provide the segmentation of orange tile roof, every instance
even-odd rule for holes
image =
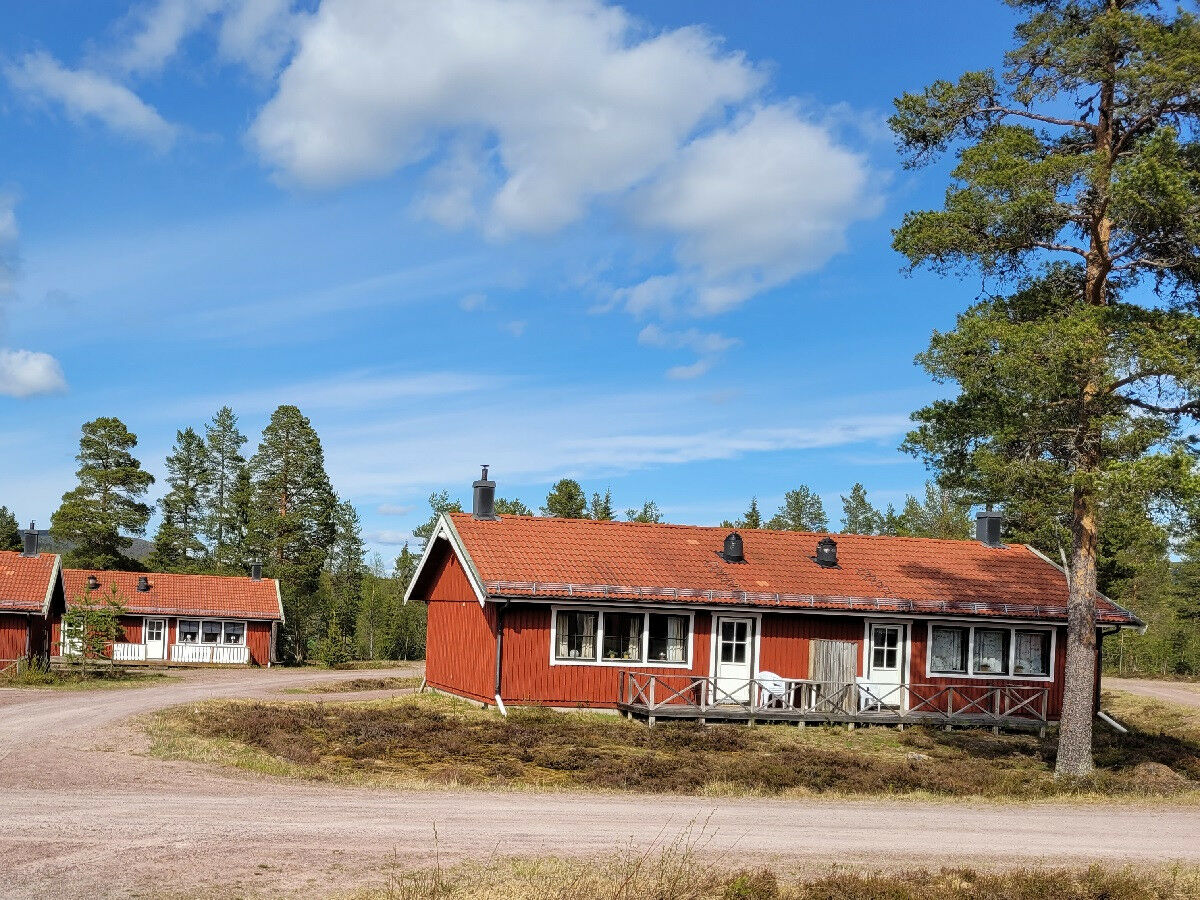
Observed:
[[[623,601],[640,599],[860,611],[868,610],[1066,620],[1067,582],[1061,570],[1023,544],[992,548],[977,541],[829,534],[837,543],[838,567],[826,569],[812,560],[822,534],[743,529],[744,563],[726,562],[721,553],[728,528],[511,516],[482,522],[465,513],[449,516],[490,596],[599,596]],[[1100,596],[1098,619],[1105,624],[1142,624],[1130,613]]]
[[[264,578],[256,581],[248,577],[63,569],[67,605],[73,604],[87,589],[87,577],[93,574],[99,582],[101,595],[108,593],[115,583],[121,595],[121,602],[132,615],[150,615],[232,617],[261,620],[282,620],[282,614],[276,580]],[[143,576],[148,579],[150,590],[143,592],[137,590],[138,579]]]
[[[16,551],[0,551],[0,612],[9,611],[44,613],[59,560],[57,555],[43,553],[33,557],[26,557]]]

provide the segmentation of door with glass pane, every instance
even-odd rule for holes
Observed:
[[[160,660],[165,659],[165,619],[146,619],[144,629],[144,641],[146,648],[146,658],[150,660]]]
[[[716,621],[717,633],[716,660],[716,688],[711,702],[718,703],[747,703],[751,697],[750,682],[753,676],[753,652],[754,618],[718,617]]]
[[[863,697],[863,707],[902,709],[904,697],[901,688],[905,681],[904,672],[907,627],[902,624],[871,624],[865,671],[867,684],[870,694]]]

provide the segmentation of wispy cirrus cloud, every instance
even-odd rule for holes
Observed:
[[[97,121],[115,133],[145,142],[162,151],[173,143],[179,132],[178,126],[168,122],[151,106],[139,98],[132,90],[106,75],[96,71],[68,68],[46,52],[34,52],[21,57],[19,61],[5,67],[6,77],[16,91],[31,100],[59,105],[71,119]]]

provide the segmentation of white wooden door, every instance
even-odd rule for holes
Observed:
[[[712,699],[714,703],[749,702],[752,695],[750,683],[753,676],[753,656],[754,618],[717,617],[716,668],[715,676],[717,689]]]
[[[146,649],[146,659],[151,660],[160,660],[165,659],[166,642],[165,637],[165,620],[147,618],[144,625],[144,641]]]
[[[864,706],[904,709],[904,693],[899,687],[904,684],[904,666],[906,658],[907,628],[904,624],[871,624],[870,629],[870,638],[866,663],[866,680],[873,696],[864,696]]]

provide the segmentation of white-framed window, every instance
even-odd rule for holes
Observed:
[[[625,608],[599,607],[585,609],[558,607],[552,609],[551,665],[616,665],[689,666],[691,661],[694,616],[690,613],[658,612]]]
[[[246,621],[238,621],[179,619],[177,626],[177,644],[195,644],[199,643],[235,646],[245,645],[246,637]]]
[[[1052,681],[1052,663],[1056,638],[1054,628],[1000,624],[975,625],[930,623],[927,662],[928,675],[974,678],[1007,678]]]

